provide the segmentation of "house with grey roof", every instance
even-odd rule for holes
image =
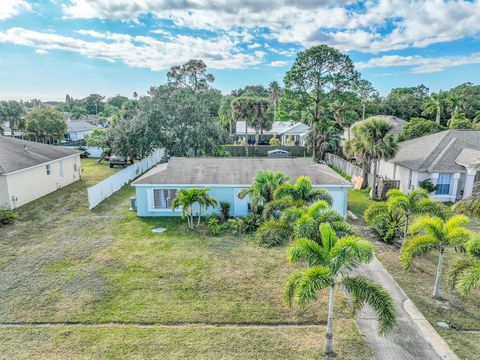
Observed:
[[[378,171],[379,176],[400,181],[400,190],[408,192],[417,187],[421,181],[429,179],[439,188],[430,196],[437,201],[452,202],[471,196],[474,183],[480,182],[480,172],[477,168],[480,164],[480,130],[452,129],[406,141],[399,144],[399,149],[395,157],[388,161],[380,161]]]
[[[71,149],[23,140],[5,136],[0,136],[0,207],[10,209],[19,207],[80,179],[80,152]]]
[[[83,140],[85,136],[93,132],[93,130],[97,128],[101,128],[100,126],[94,125],[84,120],[67,120],[66,123],[67,125],[66,140],[70,141],[74,141]]]
[[[242,190],[250,186],[255,175],[260,171],[276,171],[286,173],[294,182],[301,176],[308,176],[311,180],[315,189],[326,189],[334,199],[333,208],[346,217],[347,209],[347,191],[352,185],[326,165],[315,163],[311,158],[269,158],[223,157],[211,158],[207,157],[191,158],[178,158],[174,157],[167,163],[158,165],[131,184],[136,188],[137,212],[138,216],[181,216],[181,210],[173,211],[171,205],[177,190],[187,188],[209,188],[209,194],[218,201],[230,203],[232,216],[246,216],[249,212],[251,200],[248,196],[242,199],[237,196]],[[219,213],[219,208],[208,208],[208,214]]]
[[[300,122],[288,121],[274,121],[271,129],[261,132],[261,142],[268,145],[268,141],[275,136],[280,140],[280,145],[297,145],[304,146],[305,144],[307,134],[310,130],[309,126]],[[244,140],[246,136],[250,144],[254,144],[256,131],[255,128],[246,126],[246,121],[237,121],[236,126],[235,137],[240,140]]]

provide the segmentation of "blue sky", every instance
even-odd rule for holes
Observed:
[[[267,84],[274,79],[281,82],[298,52],[311,46],[324,43],[349,53],[357,68],[384,95],[393,87],[413,86],[423,83],[434,91],[450,88],[464,82],[480,83],[480,1],[408,0],[370,0],[358,2],[347,0],[129,0],[0,0],[0,98],[56,100],[64,99],[66,93],[78,99],[94,92],[112,96],[116,94],[131,96],[134,91],[143,94],[152,86],[165,82],[166,69],[195,57],[203,59],[216,78],[215,86],[225,92],[250,84]]]

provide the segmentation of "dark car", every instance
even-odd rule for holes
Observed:
[[[123,166],[124,168],[127,164],[127,159],[124,157],[115,155],[111,155],[109,159],[109,164],[110,168],[112,168],[116,165]]]

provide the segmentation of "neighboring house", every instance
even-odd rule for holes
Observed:
[[[133,183],[136,189],[137,205],[137,215],[142,216],[181,216],[181,209],[172,210],[171,205],[178,189],[189,188],[205,187],[210,189],[210,195],[219,202],[227,202],[231,204],[231,216],[246,216],[249,212],[250,198],[239,199],[238,195],[242,190],[249,187],[258,171],[277,171],[282,172],[291,177],[292,181],[296,181],[300,176],[308,176],[312,181],[314,188],[322,188],[328,190],[334,199],[333,208],[346,217],[347,209],[347,189],[353,186],[327,166],[315,163],[311,158],[215,158],[201,157],[199,158],[171,158],[168,163],[156,166]],[[214,209],[209,208],[206,214],[219,213],[219,207]]]
[[[80,179],[80,156],[78,151],[56,146],[22,140],[4,136],[0,136],[0,207],[11,209],[21,206]]]
[[[378,175],[389,179],[400,180],[400,189],[405,192],[418,187],[420,182],[430,178],[433,183],[438,185],[438,190],[430,195],[436,200],[453,202],[471,195],[474,183],[480,181],[480,173],[476,169],[476,164],[480,164],[480,131],[472,130],[448,130],[406,141],[399,144],[399,149],[394,159],[387,161],[379,161]]]
[[[269,140],[275,135],[280,141],[281,145],[288,145],[289,140],[293,143],[291,144],[304,146],[305,144],[307,134],[310,130],[309,126],[299,122],[287,121],[274,121],[271,130],[261,132],[261,143],[267,145]],[[237,121],[235,135],[237,139],[245,139],[245,121]],[[252,145],[255,141],[255,128],[248,127],[247,131],[248,137],[248,142]]]
[[[377,115],[372,117],[379,118],[385,120],[391,124],[392,128],[390,132],[392,134],[398,134],[402,131],[403,127],[407,122],[408,121],[402,120],[402,119],[395,116],[385,115]],[[362,124],[366,121],[370,119],[369,117],[368,119],[362,120],[355,122],[353,126],[357,126]],[[342,138],[344,140],[348,139],[348,132],[345,128]],[[353,139],[353,132],[351,128],[350,131],[351,139]]]
[[[66,141],[74,141],[83,140],[85,137],[85,135],[92,133],[95,128],[100,128],[99,126],[93,125],[88,122],[84,120],[67,120],[66,122],[67,126]]]

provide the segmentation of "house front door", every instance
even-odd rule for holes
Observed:
[[[235,188],[234,191],[234,211],[233,215],[236,216],[245,216],[248,214],[248,210],[249,196],[244,197],[246,198],[240,199],[237,195],[244,189],[242,188]]]

